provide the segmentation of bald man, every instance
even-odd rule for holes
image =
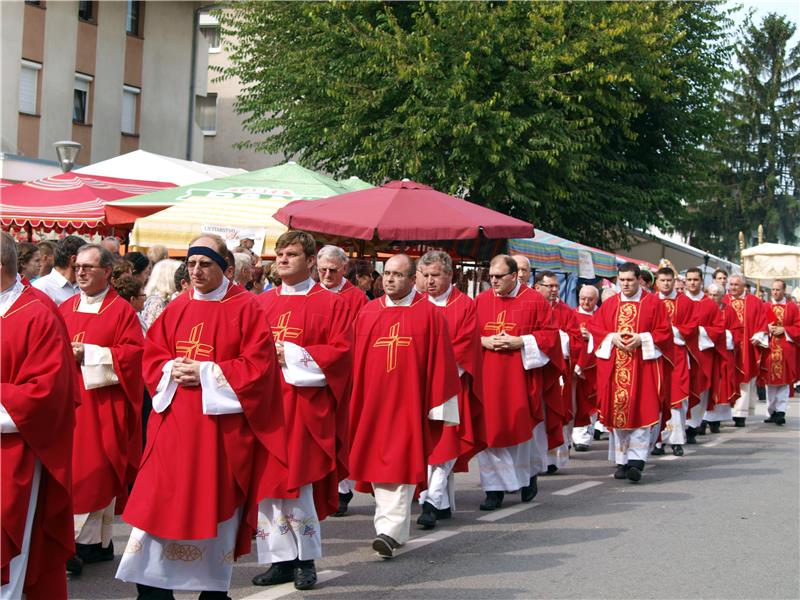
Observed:
[[[532,271],[530,260],[523,255],[515,254],[511,257],[517,263],[517,279],[521,284],[529,285]]]

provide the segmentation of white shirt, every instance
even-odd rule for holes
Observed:
[[[411,292],[406,296],[395,302],[387,295],[385,295],[385,302],[387,307],[392,307],[396,306],[399,307],[410,306],[414,298],[417,293],[415,288],[412,287]]]
[[[46,293],[58,306],[80,291],[76,283],[70,283],[55,267],[49,274],[39,278],[32,283],[32,286]]]
[[[447,290],[441,295],[437,297],[433,297],[429,295],[429,301],[438,307],[442,307],[446,306],[453,289],[452,283]]]

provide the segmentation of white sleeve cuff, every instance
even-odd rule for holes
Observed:
[[[285,382],[298,387],[323,387],[327,385],[326,377],[321,369],[311,356],[304,348],[290,342],[284,342],[284,355],[286,366],[281,367]]]
[[[580,366],[576,364],[574,368],[574,372],[576,376],[580,377],[581,379],[585,379],[584,375],[583,370]]]
[[[227,381],[218,365],[209,361],[200,363],[200,380],[202,391],[202,401],[203,415],[218,415],[243,413],[243,408],[235,393]]]
[[[731,331],[729,330],[725,330],[726,338],[726,349],[731,351],[734,350],[734,339]]]
[[[593,337],[591,333],[587,331],[588,337],[587,344],[587,353],[591,355],[594,351],[594,341]]]
[[[601,359],[608,360],[611,356],[613,333],[608,333],[601,343],[595,354],[596,357]]]
[[[699,332],[698,347],[700,351],[704,351],[710,349],[714,347],[714,343],[711,339],[706,330],[703,326],[699,326],[698,329]]]
[[[769,343],[768,336],[766,332],[758,332],[752,336],[751,341],[753,343],[759,345],[764,348],[769,348]]]
[[[794,341],[784,329],[784,334],[785,338],[788,342],[793,343]]]
[[[18,432],[16,425],[10,415],[2,404],[0,404],[0,433],[14,433]]]
[[[675,344],[681,346],[685,346],[686,343],[682,335],[678,329],[673,325],[672,329],[674,341]]]
[[[559,330],[560,339],[561,343],[562,354],[564,358],[568,359],[570,355],[570,343],[569,336],[565,331]]]
[[[444,425],[457,425],[460,423],[460,419],[458,409],[458,396],[456,395],[447,400],[444,404],[435,407],[429,411],[428,418],[430,420],[444,421]]]
[[[642,341],[642,356],[643,360],[653,360],[662,356],[662,353],[658,347],[653,342],[652,334],[648,332],[639,333]]]
[[[84,384],[84,388],[88,390],[100,388],[118,384],[119,380],[113,368],[113,358],[110,349],[106,347],[102,347],[92,344],[84,343],[84,356],[81,368]]]
[[[171,372],[174,361],[170,359],[162,368],[162,377],[159,381],[155,394],[152,399],[152,407],[155,412],[160,414],[170,405],[178,385],[171,377]]]
[[[541,352],[534,336],[532,335],[523,335],[521,337],[523,341],[523,346],[521,349],[521,356],[524,369],[528,370],[545,366],[550,360],[545,354]]]

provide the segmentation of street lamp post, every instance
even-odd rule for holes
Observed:
[[[65,173],[71,171],[75,164],[78,155],[82,147],[80,143],[72,141],[60,141],[53,144],[55,145],[56,151],[60,168]]]

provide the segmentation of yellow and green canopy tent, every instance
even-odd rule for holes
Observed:
[[[281,165],[243,174],[170,189],[171,194],[154,193],[137,197],[134,203],[115,202],[115,206],[129,210],[133,207],[166,207],[158,212],[136,220],[130,236],[130,248],[140,250],[159,244],[168,248],[172,254],[179,254],[187,249],[191,239],[203,233],[216,233],[227,239],[229,246],[238,245],[239,240],[248,237],[255,241],[254,251],[271,256],[276,239],[288,228],[271,218],[273,214],[287,203],[297,200],[315,200],[351,191],[334,179],[304,168],[292,161]]]

